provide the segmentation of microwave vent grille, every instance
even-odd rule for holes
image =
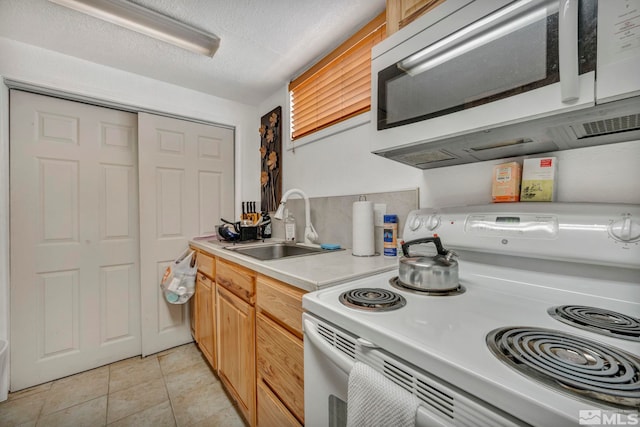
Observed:
[[[580,138],[586,138],[635,130],[640,129],[640,114],[632,114],[624,116],[588,122],[582,124],[584,133]]]
[[[424,151],[413,153],[409,153],[397,156],[397,160],[410,164],[427,164],[451,160],[458,158],[445,150],[433,150],[431,151]]]

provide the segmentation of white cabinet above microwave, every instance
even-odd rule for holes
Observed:
[[[640,138],[640,0],[449,0],[374,47],[372,51],[372,152],[422,169],[597,145]]]

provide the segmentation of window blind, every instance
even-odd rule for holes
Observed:
[[[290,83],[289,90],[291,101],[291,132],[292,141],[362,113],[370,110],[371,77],[370,73],[371,63],[371,47],[386,37],[386,17],[384,11],[328,55]]]

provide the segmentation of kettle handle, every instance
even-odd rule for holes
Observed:
[[[403,255],[406,257],[410,257],[408,250],[411,245],[423,243],[434,243],[436,247],[438,255],[446,256],[448,252],[442,245],[441,241],[439,237],[428,237],[426,238],[418,239],[403,243],[402,246]]]

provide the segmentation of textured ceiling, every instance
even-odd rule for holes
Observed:
[[[384,10],[386,0],[134,0],[139,4],[219,36],[221,40],[220,47],[213,58],[195,54],[44,0],[0,0],[0,36],[203,92],[248,104],[256,105],[283,86],[293,77],[316,59],[338,45],[360,27]]]

